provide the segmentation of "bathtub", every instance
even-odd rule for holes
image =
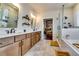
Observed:
[[[73,53],[75,53],[72,55],[77,56],[79,56],[79,48],[78,48],[72,44],[77,43],[79,43],[79,40],[77,39],[71,40],[73,39],[67,39],[69,40],[65,39],[62,39],[63,42],[67,45],[68,45],[68,49]]]

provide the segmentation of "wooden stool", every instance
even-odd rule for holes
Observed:
[[[70,56],[70,55],[68,51],[64,51],[58,50],[60,51],[54,51],[56,52],[56,56]]]

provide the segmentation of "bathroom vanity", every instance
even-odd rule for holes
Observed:
[[[39,42],[39,41],[41,37],[40,36],[41,32],[39,31],[35,31],[37,32],[30,32],[26,33],[28,32],[19,33],[15,33],[11,34],[3,35],[0,36],[0,56],[22,56],[23,55],[31,48],[38,42]]]

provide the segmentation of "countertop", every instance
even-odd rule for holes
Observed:
[[[21,35],[34,32],[39,32],[37,31],[30,31],[26,32],[18,32],[14,33],[4,34],[0,35],[0,38],[4,38],[14,36]]]

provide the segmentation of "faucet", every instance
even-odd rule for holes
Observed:
[[[7,34],[11,33],[15,33],[15,29],[13,28],[9,30],[5,30]]]
[[[7,34],[9,34],[9,30],[5,30]]]
[[[13,27],[10,31],[10,33],[15,33],[15,29]]]
[[[68,38],[69,40],[70,35],[68,34],[65,36],[67,40]]]

